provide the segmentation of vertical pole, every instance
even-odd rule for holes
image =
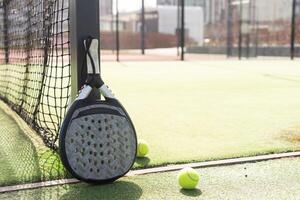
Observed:
[[[116,59],[118,63],[120,61],[119,57],[120,49],[120,45],[119,30],[119,15],[118,0],[116,0]]]
[[[259,56],[258,52],[259,42],[259,28],[260,24],[258,19],[256,17],[255,28],[256,26],[255,41],[255,55],[253,56],[258,57]]]
[[[110,0],[111,6],[110,4],[111,11],[110,16],[111,14],[110,18],[111,16],[110,21],[111,19],[110,28],[111,33],[114,33],[114,13],[113,8],[114,10],[113,1],[114,0]],[[112,50],[113,55],[115,52],[115,46],[113,41],[111,46]]]
[[[177,27],[176,31],[177,43],[177,55],[179,58],[180,54],[180,49],[179,51],[180,47],[180,34],[179,34],[181,17],[180,16],[180,0],[177,0]]]
[[[292,12],[291,33],[291,44],[290,48],[291,46],[290,52],[291,56],[291,60],[294,60],[295,54],[295,45],[296,29],[296,0],[293,0],[292,5]]]
[[[227,3],[228,3],[227,8],[227,13],[228,11],[227,18],[227,57],[233,56],[232,55],[232,0],[228,0]]]
[[[89,36],[96,38],[100,38],[99,15],[99,0],[89,0],[89,3],[86,3],[86,0],[71,0],[70,3],[70,35],[71,59],[71,63],[72,69],[71,67],[72,79],[71,77],[72,84],[71,99],[74,100],[77,94],[79,89],[83,86],[86,80],[87,74],[87,68],[85,58],[84,39]],[[99,47],[100,50],[100,44]]]
[[[239,32],[238,47],[238,52],[239,58],[241,61],[242,57],[242,33],[243,17],[243,6],[242,2],[243,4],[242,0],[240,0],[239,4],[240,8],[239,25]]]
[[[259,20],[258,15],[259,17],[258,13],[259,15],[257,8],[256,0],[254,0],[253,6],[254,8],[253,16],[254,16],[255,33],[255,52],[254,57],[257,57],[258,55],[258,50],[259,34]]]
[[[3,15],[4,19],[3,18],[4,22],[4,28],[3,26],[4,32],[4,43],[5,59],[5,64],[8,64],[9,62],[9,46],[8,41],[9,43],[8,38],[9,40],[8,35],[8,18],[7,3],[6,1],[2,1],[1,3],[3,7],[4,11]]]
[[[247,31],[246,46],[247,44],[246,49],[247,49],[246,52],[246,58],[249,59],[250,55],[250,37],[251,23],[252,15],[251,11],[252,7],[252,0],[249,0],[249,3],[246,5],[248,5],[248,9],[247,18],[249,18],[245,21],[247,21]]]
[[[185,49],[184,51],[185,47],[185,0],[181,0],[181,61],[184,61],[185,57]]]
[[[209,23],[211,26],[212,22],[213,18],[212,20],[213,13],[213,9],[212,0],[208,1],[209,3]]]
[[[141,20],[141,52],[143,56],[145,53],[145,0],[142,0],[142,5]]]

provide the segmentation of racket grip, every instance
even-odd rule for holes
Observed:
[[[87,40],[84,41],[84,45],[86,49],[86,51],[90,53],[89,55],[86,55],[87,66],[87,70],[88,74],[93,75],[97,74],[98,76],[100,73],[100,59],[99,44],[99,40],[97,39],[91,38],[91,42],[89,48],[87,45]],[[89,56],[90,54],[91,58]]]

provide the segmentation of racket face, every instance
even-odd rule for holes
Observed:
[[[93,103],[83,103],[79,101],[72,106],[62,127],[60,137],[60,151],[63,162],[68,169],[75,177],[88,182],[110,182],[125,175],[130,169],[134,163],[137,149],[137,143],[136,134],[132,122],[123,107],[116,102],[111,103],[98,101]]]

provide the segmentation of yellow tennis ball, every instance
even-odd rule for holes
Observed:
[[[149,152],[149,147],[148,143],[143,140],[140,140],[138,143],[137,153],[137,157],[145,157]]]
[[[192,168],[183,168],[179,173],[177,177],[179,185],[184,189],[195,189],[199,182],[200,177],[197,171]]]

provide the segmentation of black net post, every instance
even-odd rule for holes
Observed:
[[[185,45],[185,0],[181,0],[181,61],[184,61],[185,59],[185,49],[184,51]]]
[[[241,0],[239,2],[239,31],[238,46],[238,53],[240,61],[242,58],[242,43],[243,41],[242,36],[243,38],[242,34],[243,18],[243,1]]]
[[[295,47],[296,31],[296,0],[293,0],[292,5],[292,12],[291,29],[291,36],[290,47],[291,49],[290,48],[291,59],[293,60],[295,56]]]
[[[111,29],[110,29],[113,35],[114,31],[115,17],[113,9],[114,8],[113,4],[114,6],[114,1],[112,0],[110,0],[111,4],[111,10],[112,8],[111,13]],[[113,36],[114,38],[111,45],[113,55],[114,54],[115,54],[116,49],[115,40],[115,36]]]
[[[142,0],[141,18],[141,52],[143,56],[145,53],[145,0]]]
[[[254,52],[254,57],[257,57],[258,55],[258,51],[259,35],[259,17],[258,19],[259,14],[258,12],[256,0],[253,0],[253,10],[254,8],[253,14],[253,18],[255,29],[254,47],[255,51]]]
[[[227,3],[228,3],[227,8],[227,57],[233,56],[232,55],[232,30],[233,32],[232,27],[232,0],[228,0]]]
[[[70,44],[71,49],[72,83],[72,90],[71,95],[73,100],[77,94],[79,89],[84,85],[86,78],[86,63],[84,63],[85,58],[84,54],[85,54],[84,46],[83,42],[86,37],[91,36],[95,38],[100,38],[99,15],[99,0],[88,0],[90,1],[82,0],[70,0],[70,34],[71,46]]]
[[[8,15],[7,6],[5,2],[6,1],[2,1],[1,3],[1,7],[3,7],[3,27],[4,41],[4,45],[5,59],[5,63],[8,64],[9,62],[9,53],[8,36],[8,18],[7,20]]]
[[[120,40],[119,25],[119,5],[118,0],[116,0],[116,23],[115,21],[116,29],[116,59],[118,63],[120,61],[119,57],[120,51]]]
[[[248,12],[246,18],[247,18],[246,20],[247,28],[246,26],[247,31],[246,38],[246,58],[249,59],[250,57],[250,33],[251,35],[250,30],[251,25],[252,11],[252,0],[249,0],[249,3],[247,4],[248,8]]]
[[[180,26],[181,21],[180,12],[180,0],[177,0],[177,27],[176,31],[177,45],[177,55],[179,58],[180,54],[180,28],[181,24]]]

